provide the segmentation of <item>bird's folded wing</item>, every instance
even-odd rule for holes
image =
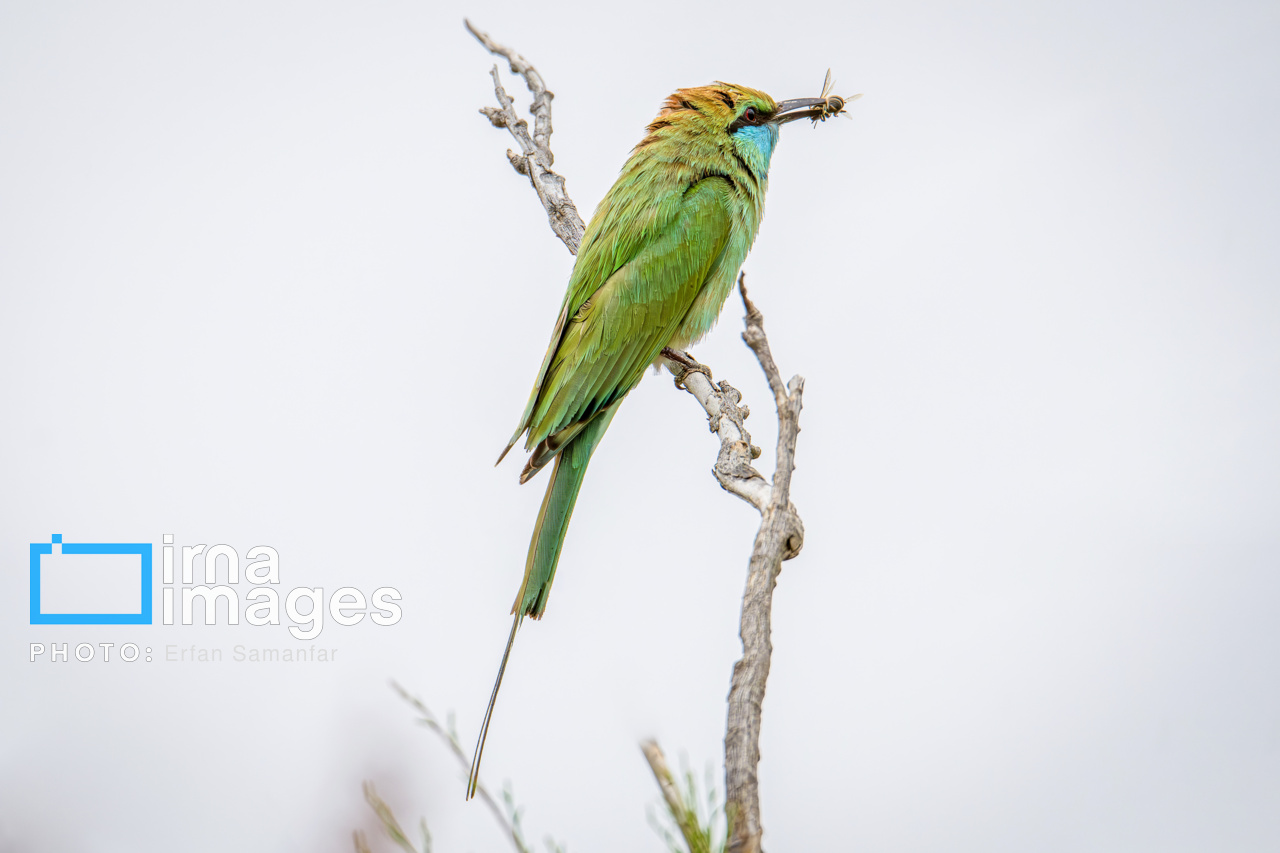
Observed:
[[[595,239],[595,257],[582,257],[578,263],[553,341],[516,437],[528,429],[527,448],[547,442],[545,450],[533,453],[540,467],[554,457],[554,450],[566,443],[563,431],[576,432],[591,418],[630,391],[670,339],[722,253],[729,238],[732,220],[728,205],[731,188],[723,178],[709,176],[681,192],[670,193],[678,202],[668,216],[648,216],[647,240],[635,242],[629,258],[593,288],[588,286],[591,269],[610,265],[607,256],[618,252],[619,240]],[[653,231],[654,218],[666,220],[661,230]],[[606,221],[602,226],[620,226]]]

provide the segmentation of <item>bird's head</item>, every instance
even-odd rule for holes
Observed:
[[[672,145],[697,151],[719,150],[727,156],[736,157],[740,164],[762,178],[767,176],[770,161],[782,124],[802,118],[824,119],[843,110],[844,99],[836,97],[802,98],[777,102],[766,93],[738,85],[718,82],[711,85],[678,90],[667,98],[637,150],[653,145]]]

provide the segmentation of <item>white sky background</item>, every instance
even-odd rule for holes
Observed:
[[[544,480],[518,488],[518,461],[491,468],[525,402],[573,262],[503,153],[513,143],[475,112],[492,101],[488,56],[461,28],[463,14],[537,63],[555,94],[555,165],[588,216],[668,92],[722,78],[788,97],[813,96],[830,65],[844,93],[866,92],[847,122],[788,126],[774,160],[766,221],[745,267],[783,372],[808,379],[794,498],[806,521],[807,546],[779,580],[760,772],[766,846],[775,850],[1014,851],[1273,850],[1280,846],[1280,566],[1280,157],[1280,11],[1274,3],[829,3],[544,7],[528,4],[6,4],[0,13],[0,547],[0,850],[350,850],[350,830],[373,825],[359,782],[372,779],[408,825],[425,815],[441,852],[509,850],[482,807],[466,803],[456,763],[385,685],[396,677],[473,741],[496,668]],[[572,850],[659,851],[644,810],[659,797],[636,744],[646,736],[718,777],[740,592],[757,517],[710,478],[715,445],[693,400],[651,376],[630,397],[592,463],[545,619],[520,632],[484,764],[493,788],[511,778],[533,840],[552,833]],[[27,663],[30,641],[287,646],[285,628],[27,625],[27,547],[55,532],[70,542],[131,541],[198,543],[277,547],[283,586],[397,586],[406,597],[400,625],[324,628],[333,666]],[[697,355],[744,391],[757,443],[771,452],[775,429],[764,383],[742,344],[736,297]]]

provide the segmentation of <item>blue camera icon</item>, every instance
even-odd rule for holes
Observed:
[[[63,543],[61,534],[53,534],[50,543],[30,543],[30,624],[152,624],[152,545],[148,543]]]

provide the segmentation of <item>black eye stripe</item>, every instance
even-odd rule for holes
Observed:
[[[772,113],[767,113],[752,106],[750,106],[727,127],[727,132],[733,133],[745,126],[758,126],[767,123]]]

